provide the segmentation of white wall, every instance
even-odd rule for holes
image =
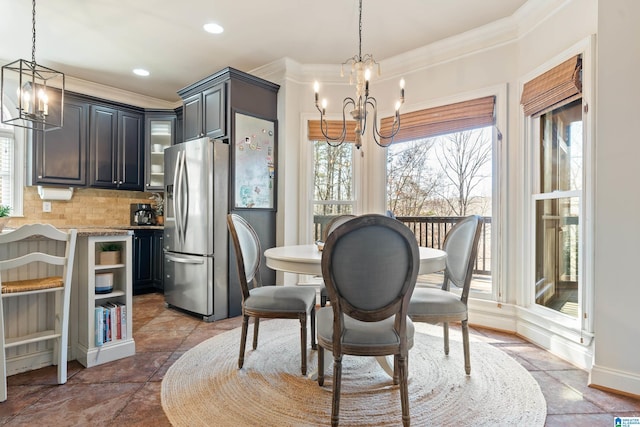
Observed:
[[[597,74],[596,208],[595,213],[597,225],[595,233],[595,295],[596,307],[594,317],[596,340],[594,365],[591,375],[591,383],[640,395],[640,332],[638,318],[640,295],[640,280],[637,267],[640,257],[640,224],[637,219],[640,208],[640,170],[637,163],[640,158],[640,146],[637,127],[638,103],[640,88],[638,83],[640,27],[638,23],[640,4],[637,0],[598,0],[598,59]]]

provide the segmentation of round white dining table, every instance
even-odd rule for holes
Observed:
[[[297,245],[274,247],[266,250],[264,253],[266,260],[266,265],[272,269],[285,272],[313,275],[322,276],[321,261],[322,253],[315,244],[308,244],[306,245]],[[437,249],[424,247],[419,247],[420,263],[419,274],[424,274],[433,273],[444,269],[446,261],[446,252]]]
[[[266,260],[266,265],[272,269],[286,272],[322,276],[321,261],[322,257],[322,253],[315,244],[309,244],[305,245],[298,245],[275,247],[266,250],[264,253]],[[446,263],[446,252],[436,249],[424,247],[419,247],[420,263],[419,274],[427,274],[437,272],[445,269]],[[376,359],[385,372],[393,378],[393,368],[392,357],[378,356]],[[317,371],[315,370],[309,374],[309,378],[313,379],[317,379]]]

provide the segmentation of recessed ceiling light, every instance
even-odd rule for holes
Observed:
[[[149,76],[150,72],[144,69],[138,68],[133,70],[133,73],[139,76]]]
[[[204,30],[210,33],[215,34],[220,34],[224,31],[223,27],[215,23],[208,23],[203,26]]]

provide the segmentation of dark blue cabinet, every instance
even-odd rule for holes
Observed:
[[[183,140],[186,141],[206,136],[212,138],[223,138],[227,136],[226,82],[215,85],[195,94],[190,95],[183,100]]]
[[[64,105],[64,122],[61,128],[44,132],[32,132],[31,161],[28,166],[30,170],[28,176],[29,184],[37,185],[85,186],[87,182],[87,152],[88,116],[89,106],[86,101],[71,95],[66,95]],[[48,113],[54,117],[59,117],[60,112],[52,108]]]
[[[133,294],[139,294],[159,291],[163,292],[163,247],[162,243],[163,235],[163,230],[148,230],[135,230],[133,238]]]
[[[90,111],[90,176],[89,185],[93,187],[142,191],[144,187],[144,156],[143,143],[144,115],[138,112],[108,106],[92,105]]]

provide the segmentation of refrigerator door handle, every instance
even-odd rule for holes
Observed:
[[[186,239],[187,228],[189,227],[189,212],[190,198],[189,167],[186,157],[187,153],[185,151],[182,158],[181,179],[181,186],[184,191],[181,191],[181,223],[183,246]]]
[[[165,255],[167,260],[179,263],[186,264],[200,264],[198,265],[204,264],[205,260],[200,258],[196,259],[192,258],[187,259],[167,254]]]
[[[174,197],[173,200],[174,213],[176,232],[178,239],[178,244],[181,244],[181,240],[180,238],[181,234],[180,227],[180,191],[179,184],[180,166],[181,156],[182,152],[178,150],[176,158],[176,164],[174,169],[173,180]]]
[[[180,246],[184,246],[185,236],[185,230],[184,223],[185,213],[183,212],[184,202],[184,192],[185,190],[183,181],[185,172],[186,152],[182,151],[178,154],[177,165],[177,178],[176,195],[176,225]]]

